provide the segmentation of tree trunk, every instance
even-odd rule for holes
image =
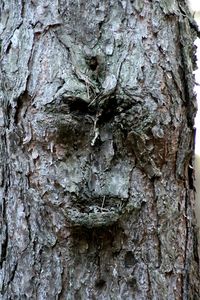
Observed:
[[[194,79],[192,74],[195,63],[193,42],[196,28],[183,1],[161,1],[71,0],[49,1],[35,0],[29,1],[5,0],[0,3],[1,19],[1,105],[0,109],[1,143],[1,220],[2,224],[1,249],[1,287],[2,299],[76,299],[159,299],[200,299],[199,263],[194,215],[193,157],[194,139],[193,121],[196,110],[196,101],[193,92]]]

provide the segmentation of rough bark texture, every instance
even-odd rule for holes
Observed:
[[[1,2],[1,93],[0,98],[1,158],[1,260],[0,287],[3,300],[8,299],[145,299],[200,299],[199,284],[199,260],[197,252],[196,231],[193,213],[194,197],[192,160],[193,152],[193,123],[196,107],[193,86],[194,53],[193,44],[195,26],[183,1],[155,0],[150,1],[82,0],[44,0],[8,0]]]

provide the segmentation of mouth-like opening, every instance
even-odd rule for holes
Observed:
[[[106,196],[87,199],[78,199],[74,195],[70,207],[64,208],[64,214],[68,222],[73,226],[81,226],[85,227],[90,228],[105,226],[109,226],[117,222],[125,210],[126,205],[127,203],[127,199],[123,199],[115,197],[106,197]]]

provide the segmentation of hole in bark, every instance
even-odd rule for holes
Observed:
[[[95,283],[95,287],[99,289],[101,289],[105,286],[106,282],[104,279],[98,279]]]
[[[71,113],[76,112],[84,114],[88,113],[88,105],[85,101],[80,98],[76,98],[70,101],[68,101],[68,105]]]
[[[137,280],[134,278],[130,279],[129,278],[128,282],[127,282],[130,287],[134,290],[138,289],[137,288]]]
[[[111,120],[113,119],[116,114],[116,107],[115,109],[114,105],[111,106],[105,109],[99,119],[99,123],[107,123]]]
[[[12,46],[12,42],[10,42],[6,50],[6,54],[8,54]]]
[[[15,110],[14,120],[16,125],[20,123],[21,119],[25,115],[28,104],[29,100],[30,102],[30,97],[27,91],[26,91],[18,98],[14,99],[15,103],[16,103]]]
[[[97,69],[98,65],[98,60],[96,56],[92,56],[91,58],[87,60],[88,65],[92,71],[95,71]]]
[[[124,261],[125,265],[126,268],[130,268],[134,266],[136,262],[136,260],[133,253],[130,251],[128,251],[125,256],[125,257]]]

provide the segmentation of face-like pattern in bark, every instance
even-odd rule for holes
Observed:
[[[134,96],[126,81],[126,76],[130,79],[131,73],[123,73],[123,65],[119,66],[120,71],[113,73],[112,68],[108,66],[102,78],[102,82],[98,81],[98,76],[94,79],[93,74],[98,67],[98,57],[85,55],[86,67],[88,66],[88,73],[76,66],[66,76],[66,81],[58,91],[49,96],[50,101],[41,105],[41,101],[36,101],[30,110],[31,118],[30,131],[32,131],[33,139],[28,148],[32,153],[36,171],[30,177],[30,184],[42,193],[42,199],[47,203],[52,204],[61,209],[70,223],[90,227],[113,224],[126,210],[128,204],[129,210],[145,201],[140,190],[140,197],[133,193],[134,185],[134,177],[141,175],[135,165],[135,159],[137,158],[139,166],[145,169],[149,178],[159,176],[159,170],[153,160],[148,162],[148,156],[153,148],[153,129],[161,140],[164,132],[158,131],[155,122],[152,126],[151,138],[147,136],[152,119],[151,112],[148,107],[151,99],[147,97],[146,102],[139,95]],[[103,56],[104,62],[109,64],[109,57]],[[156,109],[156,105],[152,102],[152,110]],[[131,53],[126,60],[133,58]]]
[[[34,171],[29,177],[31,187],[36,187],[43,201],[60,208],[72,224],[91,227],[114,223],[126,210],[127,205],[134,209],[145,200],[145,191],[146,179],[142,179],[141,187],[134,187],[134,177],[137,177],[141,170],[145,171],[145,176],[151,179],[161,175],[160,168],[165,160],[165,146],[163,140],[165,128],[171,121],[169,112],[162,108],[165,99],[156,99],[159,90],[164,89],[161,69],[156,64],[157,60],[156,53],[161,53],[155,44],[151,57],[145,57],[144,52],[149,46],[147,36],[148,32],[143,32],[144,43],[135,37],[134,24],[124,25],[114,21],[126,12],[123,7],[114,10],[104,28],[100,28],[100,23],[105,17],[105,11],[100,7],[97,13],[96,23],[85,22],[86,18],[72,22],[73,9],[80,9],[71,3],[67,11],[71,10],[71,14],[63,13],[66,23],[72,25],[49,31],[44,35],[39,35],[38,40],[35,45],[36,54],[32,62],[32,75],[29,79],[28,88],[28,94],[32,95],[33,103],[27,110],[26,117],[31,120],[31,124],[26,122],[26,137],[24,142],[29,152],[32,151]],[[158,107],[162,107],[158,113]]]

